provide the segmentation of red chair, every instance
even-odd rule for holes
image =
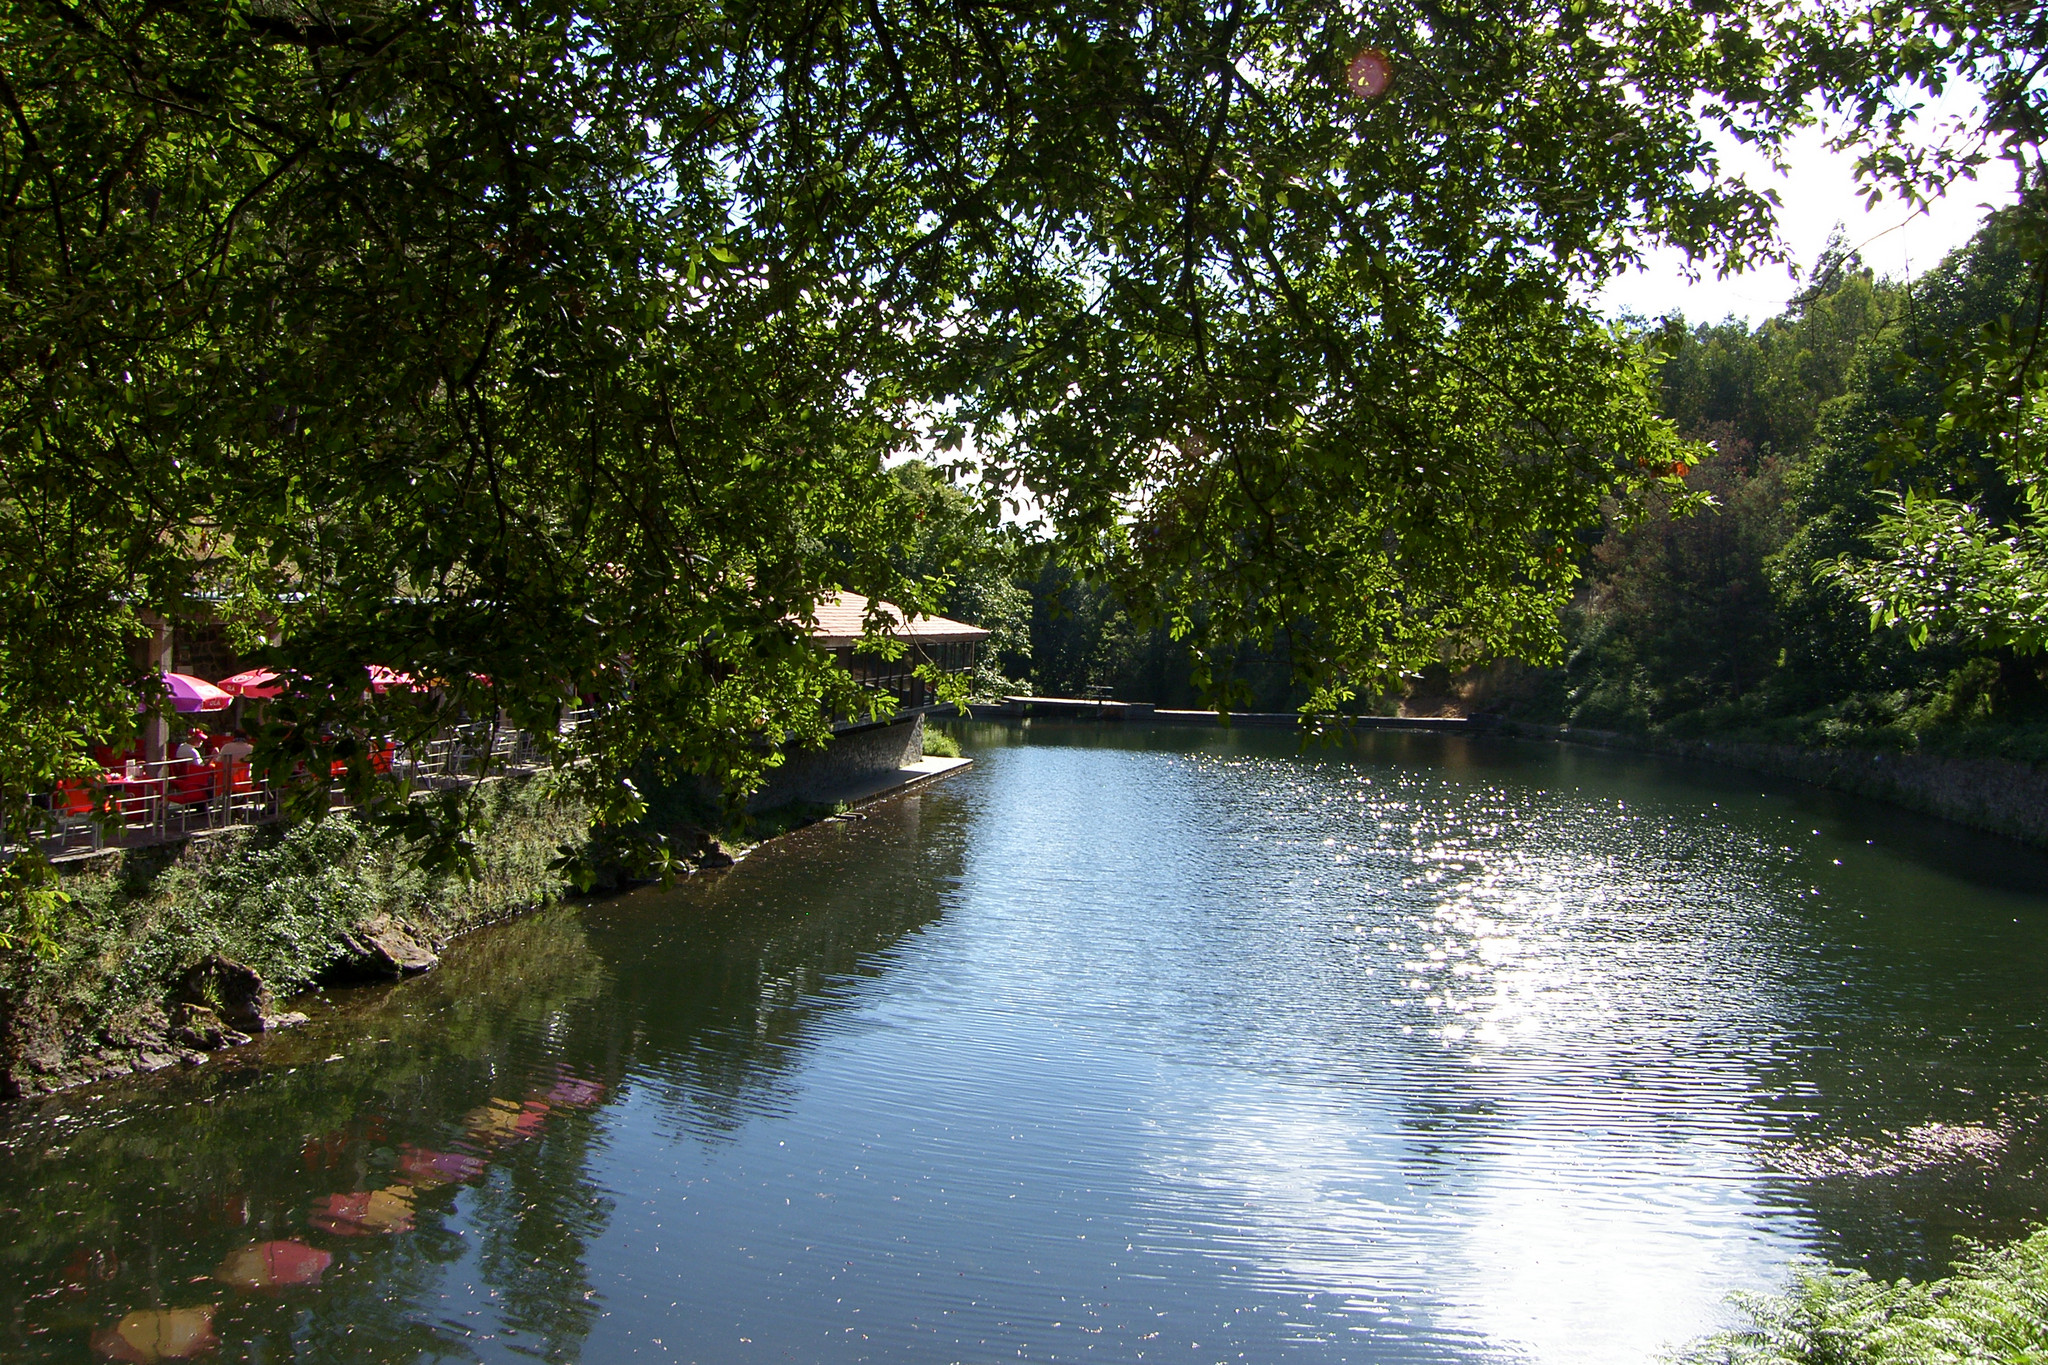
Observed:
[[[389,773],[393,759],[395,745],[388,741],[379,748],[371,752],[369,759],[371,770],[376,773]],[[331,764],[331,776],[338,778],[344,775],[347,769],[347,761],[337,760]]]
[[[169,783],[168,799],[174,804],[187,805],[208,801],[218,794],[220,774],[209,764],[195,764],[187,760],[184,770],[173,775]]]

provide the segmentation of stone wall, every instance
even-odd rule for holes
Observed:
[[[783,763],[771,771],[767,785],[749,801],[749,810],[764,811],[797,802],[827,804],[841,798],[847,790],[865,780],[918,762],[923,757],[924,715],[842,731],[822,750],[795,749],[787,752]]]
[[[2007,760],[1835,749],[1804,749],[1791,746],[1705,742],[1672,747],[1681,756],[1725,763],[1882,800],[1976,828],[2048,847],[2048,775],[2030,765]]]
[[[2048,772],[2028,764],[2008,760],[1852,749],[1811,749],[1788,745],[1722,741],[1672,741],[1570,727],[1505,723],[1502,732],[1662,754],[1691,760],[1714,762],[1872,798],[2041,846],[2048,846]]]
[[[209,623],[180,625],[174,636],[174,670],[210,681],[216,681],[242,671],[247,665],[247,660],[233,649],[222,627]]]

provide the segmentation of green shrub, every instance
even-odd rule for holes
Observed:
[[[587,836],[587,816],[579,802],[560,798],[539,781],[506,781],[476,789],[478,874],[470,879],[418,870],[391,837],[362,828],[344,814],[296,827],[235,830],[175,846],[136,850],[95,860],[63,878],[68,897],[49,957],[9,954],[0,975],[36,1009],[83,1033],[141,1002],[161,999],[188,965],[214,952],[250,965],[282,996],[304,988],[342,955],[341,934],[372,915],[389,915],[437,937],[560,898],[564,886],[549,866],[563,845]]]
[[[1750,1327],[1705,1339],[1675,1357],[1677,1365],[2035,1365],[2048,1360],[2048,1228],[1999,1251],[1976,1250],[1957,1264],[1951,1277],[1917,1284],[1905,1279],[1889,1285],[1859,1271],[1814,1267],[1801,1271],[1789,1293],[1738,1297],[1737,1304],[1753,1322]]]
[[[958,740],[948,732],[926,725],[923,736],[923,754],[928,757],[958,758],[962,756],[962,750]]]

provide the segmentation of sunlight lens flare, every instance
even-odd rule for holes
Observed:
[[[1377,49],[1365,49],[1352,58],[1347,67],[1347,82],[1353,93],[1361,98],[1372,99],[1382,95],[1390,86],[1393,73],[1391,61],[1385,53]]]

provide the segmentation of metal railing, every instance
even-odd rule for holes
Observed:
[[[275,795],[252,777],[245,758],[200,766],[181,760],[151,762],[133,761],[95,781],[65,783],[47,797],[53,829],[39,840],[45,853],[52,857],[110,847],[136,846],[184,836],[201,829],[260,823],[276,817]]]
[[[165,842],[205,831],[275,822],[282,808],[278,795],[254,773],[247,755],[217,757],[197,764],[187,759],[130,762],[93,780],[66,783],[47,795],[47,828],[37,839],[46,856],[57,857]],[[369,756],[372,770],[394,776],[406,791],[437,790],[470,785],[486,776],[532,772],[545,763],[542,747],[529,732],[487,723],[459,727],[414,749],[389,743]],[[332,765],[328,795],[330,809],[347,809],[352,804],[341,761]],[[589,709],[566,713],[559,732],[566,737],[591,716]]]
[[[954,675],[972,672],[975,647],[971,642],[956,641],[914,646],[896,660],[888,660],[844,646],[832,652],[861,687],[893,697],[900,713],[937,704],[939,694],[929,681],[915,672],[919,665],[933,665],[942,673]],[[838,724],[863,723],[859,718],[839,717]]]

